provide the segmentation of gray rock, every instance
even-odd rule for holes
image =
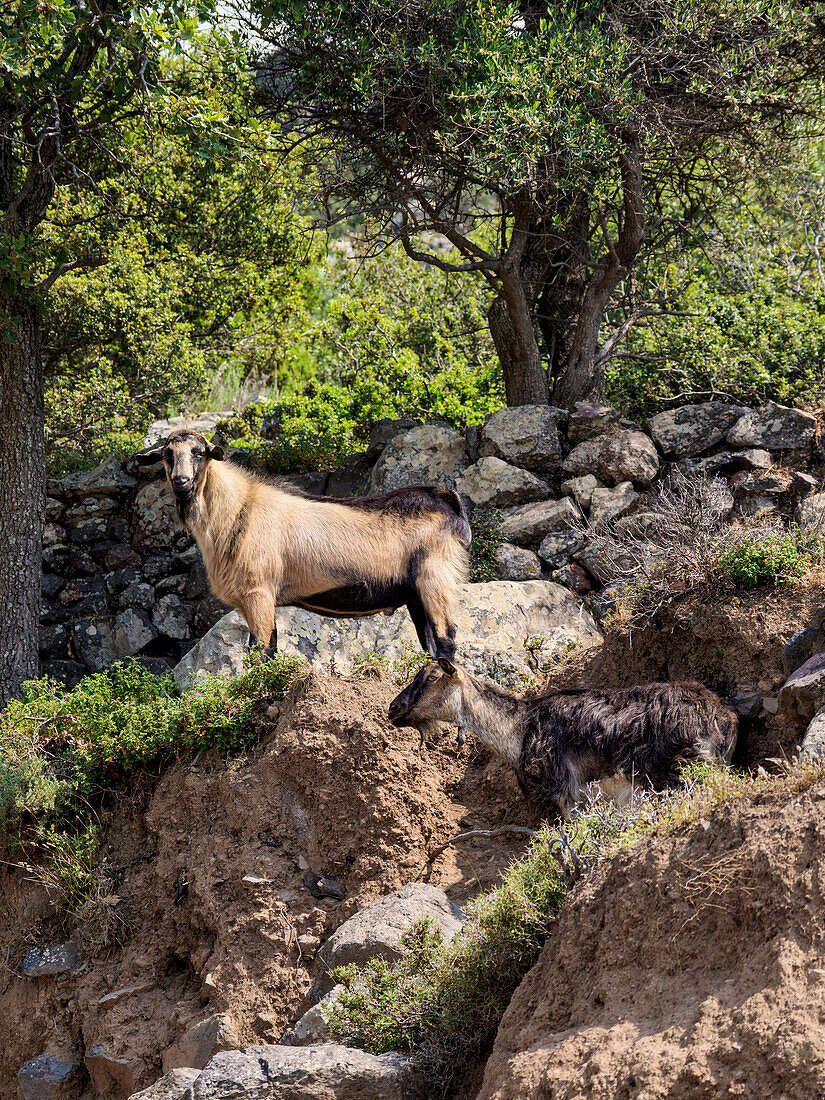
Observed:
[[[795,632],[783,647],[782,656],[785,675],[789,676],[804,664],[811,656],[819,637],[819,631],[814,627],[808,627]]]
[[[501,581],[461,586],[458,594],[456,616],[459,661],[475,674],[530,674],[525,655],[516,643],[525,637],[546,636],[548,654],[559,652],[574,642],[588,647],[602,640],[591,617],[569,590],[545,580],[519,582]],[[406,610],[400,609],[391,616],[379,615],[352,620],[340,620],[320,616],[295,608],[279,608],[276,613],[279,652],[303,655],[317,670],[349,675],[355,658],[377,650],[390,661],[400,659],[409,648],[418,649],[419,643]],[[199,674],[240,673],[248,639],[248,629],[237,611],[223,617],[181,660],[172,674],[183,689],[193,686]]]
[[[741,451],[724,451],[698,459],[684,459],[677,463],[677,468],[686,475],[699,474],[710,476],[720,473],[726,474],[740,469],[757,470],[768,470],[774,463],[769,451],[762,449],[748,449]]]
[[[565,411],[545,405],[526,405],[501,409],[488,418],[481,431],[479,442],[479,457],[495,457],[513,465],[542,473],[549,473],[557,467],[562,455],[559,422],[567,418]]]
[[[137,481],[124,471],[119,460],[115,456],[111,456],[95,468],[78,472],[59,479],[53,479],[48,482],[48,494],[52,497],[62,498],[70,496],[105,495],[118,495],[137,486]]]
[[[88,598],[93,595],[101,594],[104,589],[103,581],[96,577],[84,577],[82,578],[75,578],[67,582],[58,595],[57,602],[64,607]]]
[[[614,429],[578,444],[568,455],[561,468],[572,477],[594,473],[611,486],[624,481],[630,481],[642,486],[648,486],[659,471],[659,459],[654,445],[647,435],[639,431]]]
[[[65,583],[63,578],[55,574],[50,574],[44,573],[41,577],[41,592],[43,596],[49,599],[53,599],[61,590]]]
[[[584,510],[589,509],[591,502],[593,491],[600,486],[597,478],[591,474],[566,480],[561,483],[561,491],[564,495],[572,497],[580,508]]]
[[[101,618],[99,619],[81,619],[73,622],[73,643],[75,651],[89,670],[95,672],[103,671],[120,655],[117,650],[111,618]]]
[[[76,1100],[80,1093],[79,1066],[49,1053],[44,1053],[23,1063],[17,1075],[18,1089],[17,1100]]]
[[[743,471],[734,475],[729,481],[736,497],[752,496],[779,496],[790,491],[793,481],[791,476],[783,474],[770,474]]]
[[[91,1080],[92,1087],[95,1095],[102,1095],[113,1100],[124,1100],[136,1091],[135,1071],[128,1063],[109,1054],[104,1046],[100,1044],[93,1047],[84,1056],[84,1063]]]
[[[338,468],[327,476],[326,494],[333,498],[349,498],[366,494],[372,464],[365,454],[356,454],[344,458]]]
[[[639,499],[639,494],[634,490],[631,481],[624,481],[612,489],[604,488],[595,488],[592,493],[589,518],[592,527],[604,527],[613,521],[625,515],[631,510]]]
[[[241,1045],[233,1022],[230,1016],[224,1013],[213,1015],[189,1028],[163,1055],[163,1066],[164,1072],[177,1068],[189,1067],[202,1070],[214,1056],[221,1051],[238,1050]]]
[[[816,478],[804,472],[796,471],[793,476],[793,489],[796,495],[797,499],[802,499],[817,491],[819,487],[819,480]]]
[[[773,451],[800,451],[809,448],[814,440],[816,429],[816,417],[809,413],[770,402],[743,415],[734,425],[726,439],[731,446],[764,448]]]
[[[553,581],[566,587],[578,595],[583,596],[592,591],[592,585],[586,570],[576,563],[571,562],[551,572],[551,577]]]
[[[54,522],[58,521],[62,515],[64,506],[62,502],[52,497],[46,497],[45,514],[47,520]]]
[[[167,1073],[152,1085],[145,1089],[133,1095],[129,1100],[192,1100],[192,1087],[195,1081],[200,1075],[200,1070],[189,1068],[176,1068]]]
[[[370,463],[374,463],[381,454],[390,440],[397,436],[405,434],[415,428],[423,426],[421,420],[409,417],[397,418],[399,419],[383,418],[375,423],[371,430],[369,443],[365,457]]]
[[[106,554],[105,559],[105,566],[107,570],[114,572],[130,567],[136,567],[140,565],[141,559],[139,555],[129,546],[125,544],[114,545]]]
[[[135,537],[135,545],[143,549],[162,549],[171,547],[176,531],[177,518],[172,494],[165,479],[158,479],[145,484],[137,494],[134,502],[133,513],[136,530]]]
[[[69,543],[81,545],[91,545],[106,540],[108,532],[108,521],[106,517],[96,517],[81,521],[67,531],[67,539]]]
[[[759,715],[762,708],[762,696],[757,692],[751,692],[734,696],[732,702],[740,717],[753,718]]]
[[[143,611],[132,608],[127,608],[116,616],[114,623],[114,647],[118,657],[125,657],[134,656],[158,635],[158,631],[152,624],[147,614]]]
[[[152,444],[166,438],[171,432],[182,428],[186,428],[207,435],[214,430],[218,422],[229,418],[233,415],[230,409],[219,413],[203,413],[199,415],[182,415],[153,422],[149,427],[145,441],[147,447]]]
[[[549,533],[542,541],[538,550],[538,556],[552,570],[558,569],[566,565],[571,557],[585,547],[587,540],[585,533],[580,529],[569,529],[562,531]]]
[[[193,623],[194,629],[197,636],[202,636],[220,621],[227,613],[227,606],[219,599],[212,595],[208,595],[200,600],[196,607]]]
[[[151,611],[156,599],[155,590],[153,586],[145,582],[133,581],[122,590],[119,597],[119,604],[121,608],[139,608],[146,611]]]
[[[793,721],[808,722],[825,704],[825,654],[819,654],[811,657],[788,677],[779,694],[779,709]]]
[[[159,599],[152,613],[152,620],[160,633],[172,638],[180,640],[185,640],[191,637],[191,624],[194,613],[193,607],[183,603],[176,594],[168,594]]]
[[[39,652],[44,653],[53,653],[60,648],[67,653],[67,647],[72,635],[72,628],[70,623],[59,623],[50,625],[41,626],[39,630]]]
[[[825,530],[825,492],[818,492],[808,496],[800,502],[797,511],[797,520],[802,530],[818,533]]]
[[[578,402],[574,406],[569,418],[567,433],[569,442],[575,444],[600,434],[605,431],[618,421],[619,417],[618,411],[608,406],[592,403]]]
[[[68,526],[88,519],[108,516],[118,511],[121,506],[112,496],[88,496],[65,510],[64,521]]]
[[[324,944],[316,956],[315,964],[318,980],[309,995],[312,1000],[332,989],[333,983],[329,975],[337,967],[353,964],[362,968],[370,959],[379,958],[391,961],[402,957],[406,952],[401,939],[417,920],[426,918],[439,928],[447,942],[451,941],[463,926],[466,916],[460,908],[450,901],[443,891],[424,883],[410,883],[397,890],[376,899],[342,924]]]
[[[652,417],[648,423],[652,437],[665,455],[681,459],[701,454],[722,441],[729,430],[744,414],[752,411],[715,400],[694,405],[690,405],[664,411]]]
[[[192,1086],[193,1100],[416,1100],[423,1099],[427,1093],[414,1059],[394,1053],[375,1056],[356,1049],[327,1043],[317,1046],[295,1047],[278,1045],[252,1047],[243,1052],[227,1052],[216,1055]]]
[[[576,504],[568,496],[556,501],[545,501],[508,510],[501,528],[502,534],[508,541],[531,547],[537,547],[544,537],[551,532],[565,530],[583,522],[583,516]]]
[[[496,457],[485,457],[466,469],[456,484],[457,491],[471,500],[474,504],[499,507],[546,499],[552,491],[547,483],[525,470],[509,464]]]
[[[42,539],[42,546],[45,548],[65,544],[67,533],[65,528],[55,523],[48,522],[44,525]]]
[[[825,756],[825,707],[815,714],[808,726],[800,747],[800,760],[805,763],[821,762]]]
[[[283,1038],[280,1042],[293,1046],[304,1046],[310,1044],[335,1041],[329,1026],[329,1021],[332,1010],[344,988],[339,984],[302,1015],[287,1033],[288,1038]]]
[[[416,485],[438,485],[453,488],[468,464],[468,459],[464,437],[451,427],[429,423],[394,437],[387,444],[372,471],[369,482],[370,492],[383,492]]]
[[[181,597],[187,594],[190,589],[190,578],[185,574],[176,574],[171,576],[160,579],[156,584],[156,591],[159,596],[171,594]],[[192,593],[195,597],[203,595],[205,590],[201,591],[199,587],[195,586],[197,590]]]
[[[498,572],[500,580],[519,581],[541,578],[541,563],[536,553],[528,549],[520,547],[505,541],[498,549],[495,556],[498,566]]]

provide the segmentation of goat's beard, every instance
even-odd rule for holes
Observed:
[[[185,497],[175,496],[175,504],[178,521],[178,530],[189,534],[193,533],[197,522],[198,515],[197,496],[194,491]]]

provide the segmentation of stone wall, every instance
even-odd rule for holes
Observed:
[[[482,427],[460,432],[445,424],[385,420],[376,425],[367,451],[348,457],[337,471],[302,474],[289,480],[306,491],[333,497],[377,493],[416,484],[433,484],[458,489],[471,509],[489,505],[503,510],[505,543],[497,555],[501,580],[551,579],[584,596],[599,585],[588,568],[588,525],[608,526],[647,508],[650,488],[674,466],[684,472],[720,475],[730,484],[733,514],[744,517],[767,511],[812,524],[825,512],[825,494],[813,473],[821,463],[818,420],[813,414],[769,403],[754,410],[716,401],[662,411],[643,426],[628,421],[606,405],[580,404],[571,413],[544,405],[499,410]],[[126,656],[140,656],[158,670],[171,668],[227,610],[210,595],[197,547],[176,529],[171,497],[159,465],[148,470],[110,458],[102,466],[49,482],[43,558],[43,610],[40,641],[42,670],[70,682]]]

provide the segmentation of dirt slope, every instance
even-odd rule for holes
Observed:
[[[371,899],[406,882],[425,879],[445,888],[457,903],[495,880],[499,870],[524,847],[514,838],[466,844],[440,858],[428,873],[427,850],[465,825],[526,824],[532,820],[509,771],[467,745],[459,751],[452,735],[421,751],[415,731],[392,729],[383,716],[396,689],[386,685],[313,678],[275,724],[263,721],[261,742],[248,756],[227,762],[213,756],[169,767],[152,789],[119,794],[109,813],[106,834],[107,860],[115,877],[116,913],[129,927],[122,947],[90,958],[88,969],[78,977],[22,979],[15,974],[27,946],[65,937],[49,909],[44,891],[12,867],[0,871],[0,1010],[0,1099],[14,1100],[14,1076],[22,1062],[45,1051],[79,1056],[97,1043],[125,1063],[137,1087],[153,1081],[161,1071],[163,1053],[193,1023],[216,1012],[229,1012],[242,1042],[275,1041],[300,1010],[316,947],[345,919]],[[302,880],[306,866],[340,881],[348,890],[345,901],[313,898]],[[101,1004],[106,994],[132,989]],[[266,882],[243,882],[249,874]]]
[[[755,1100],[812,1100],[825,1092],[825,785],[800,795],[726,807],[666,838],[647,841],[612,862],[579,888],[539,959],[512,999],[488,1063],[479,1100],[708,1100],[735,1095]]]

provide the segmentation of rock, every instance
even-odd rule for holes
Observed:
[[[578,564],[571,562],[551,572],[551,580],[568,588],[575,593],[582,596],[592,591],[592,584],[586,571]]]
[[[562,481],[561,491],[564,495],[572,497],[580,508],[584,510],[589,509],[593,492],[596,488],[600,487],[597,478],[591,474]]]
[[[364,454],[358,454],[345,457],[338,468],[330,474],[327,480],[326,492],[329,497],[336,498],[348,498],[364,495],[367,491],[370,473],[372,467],[370,462]]]
[[[686,475],[700,474],[706,476],[711,476],[718,473],[729,473],[733,471],[742,469],[757,470],[768,470],[774,463],[769,451],[762,449],[749,449],[742,451],[726,451],[698,459],[685,459],[677,463],[677,468]]]
[[[304,1046],[309,1044],[335,1041],[328,1024],[332,1009],[344,987],[338,984],[316,1004],[303,1014],[300,1018],[289,1030],[281,1041],[283,1044],[288,1035],[286,1045],[295,1046]]]
[[[193,623],[196,636],[201,637],[220,621],[227,614],[227,606],[217,597],[209,594],[197,604]]]
[[[762,707],[762,698],[758,692],[750,692],[743,694],[734,696],[732,700],[733,705],[740,717],[753,718],[758,716]]]
[[[48,494],[52,497],[63,498],[69,496],[85,497],[89,495],[119,495],[137,486],[137,481],[123,470],[120,460],[112,455],[94,469],[80,471],[59,479],[53,479],[48,481]]]
[[[418,920],[427,918],[440,929],[446,941],[450,942],[466,921],[465,913],[450,901],[444,892],[431,885],[423,883],[410,883],[397,890],[376,899],[342,924],[325,943],[316,956],[315,964],[318,977],[308,996],[316,1000],[333,987],[329,974],[337,967],[353,964],[362,968],[370,959],[379,958],[391,961],[402,957],[407,952],[401,941],[404,933]]]
[[[64,650],[65,655],[68,655],[67,648],[72,635],[71,623],[58,623],[53,625],[41,626],[39,632],[39,652],[44,653],[52,653],[59,649]]]
[[[574,554],[582,549],[587,544],[587,537],[581,529],[568,529],[568,530],[550,533],[545,537],[538,549],[538,556],[551,569],[558,569],[564,566]]]
[[[129,1100],[191,1100],[192,1094],[192,1086],[200,1074],[200,1070],[189,1068],[176,1068],[167,1073],[152,1085],[145,1089],[133,1095]]]
[[[589,519],[592,527],[604,527],[613,521],[624,515],[631,510],[639,499],[639,494],[635,492],[630,481],[624,481],[612,489],[604,488],[595,488],[592,493]]]
[[[74,974],[80,972],[83,968],[76,945],[71,942],[52,944],[32,949],[26,954],[22,966],[22,972],[27,977],[34,977],[53,976],[63,974]]]
[[[47,496],[45,504],[45,515],[46,519],[53,522],[57,522],[62,515],[64,506],[60,501],[52,497]]]
[[[93,619],[81,619],[73,623],[73,640],[74,650],[89,670],[96,672],[102,671],[114,661],[119,654],[116,647],[111,619]]]
[[[176,563],[176,559],[171,555],[148,557],[144,559],[141,567],[144,577],[149,581],[153,583],[175,571]],[[177,560],[180,560],[179,555]]]
[[[811,657],[788,677],[779,694],[779,709],[793,721],[808,722],[825,703],[825,653]]]
[[[471,500],[474,504],[499,507],[546,499],[552,491],[547,483],[527,471],[507,463],[496,457],[485,457],[466,469],[456,484],[457,491]]]
[[[615,429],[587,440],[574,447],[562,464],[562,469],[573,477],[594,473],[611,486],[628,480],[642,486],[648,486],[659,471],[659,459],[654,444],[643,432],[630,430]]]
[[[53,599],[60,591],[63,587],[65,583],[63,578],[55,574],[45,573],[41,575],[41,594],[48,599]]]
[[[397,418],[399,419],[383,418],[375,423],[371,430],[369,444],[365,456],[369,463],[374,463],[382,453],[390,440],[397,436],[405,434],[413,429],[423,426],[421,420],[409,417]]]
[[[176,531],[177,518],[174,506],[172,494],[165,479],[158,479],[147,484],[137,493],[134,503],[133,512],[135,527],[135,547],[139,549],[160,549],[171,547]]]
[[[82,521],[68,530],[67,541],[73,544],[90,546],[106,539],[108,531],[108,520],[104,517],[97,517]]]
[[[742,471],[733,475],[729,482],[734,491],[735,496],[739,498],[750,496],[779,496],[790,491],[793,482],[790,476],[782,474],[770,474]]]
[[[44,568],[63,576],[70,577],[81,575],[93,575],[98,571],[90,555],[86,552],[74,547],[57,545],[44,549],[42,557]]]
[[[479,675],[513,675],[515,684],[519,675],[530,673],[525,654],[516,643],[525,637],[545,636],[548,640],[545,652],[551,654],[577,643],[587,647],[601,640],[592,618],[568,590],[543,579],[523,582],[498,581],[460,586],[456,608],[458,660],[472,672]],[[400,659],[407,650],[420,648],[407,611],[401,608],[391,616],[379,615],[350,620],[323,617],[295,608],[278,608],[276,614],[279,652],[302,655],[318,670],[332,670],[347,676],[355,658],[377,650],[390,661]],[[199,673],[240,673],[249,632],[240,615],[234,612],[224,617],[182,658],[172,674],[183,689],[193,686]]]
[[[64,522],[69,525],[81,522],[87,519],[108,516],[118,511],[120,504],[112,496],[88,496],[65,510],[64,517]]]
[[[57,602],[63,606],[73,604],[90,596],[102,593],[104,589],[103,581],[96,577],[85,577],[69,580],[60,592]]]
[[[808,496],[800,502],[797,511],[797,520],[802,530],[818,533],[825,530],[825,492],[819,492]]]
[[[694,405],[690,405],[664,411],[652,417],[648,425],[653,438],[665,455],[681,459],[701,454],[722,441],[729,430],[744,414],[752,411],[716,400]]]
[[[151,611],[156,599],[155,590],[153,586],[145,582],[134,581],[126,586],[120,594],[119,599],[120,608],[139,608],[146,611]]]
[[[531,550],[519,547],[509,542],[502,542],[495,555],[498,568],[499,579],[513,581],[523,581],[541,578],[541,563],[537,555]]]
[[[125,657],[134,656],[158,635],[158,631],[152,624],[146,612],[132,608],[127,608],[116,616],[114,623],[114,646],[118,657]]]
[[[60,681],[69,689],[73,688],[88,672],[88,668],[76,661],[60,659],[53,659],[40,663],[40,675]]]
[[[314,1046],[256,1046],[241,1052],[218,1053],[192,1085],[193,1100],[413,1100],[427,1096],[415,1062],[411,1057],[393,1053],[376,1056],[363,1051],[330,1043]]]
[[[619,419],[618,411],[608,406],[592,403],[576,402],[569,418],[567,433],[568,439],[572,445],[600,434],[605,431]]]
[[[179,597],[183,597],[189,589],[189,582],[190,578],[185,574],[177,574],[160,579],[156,585],[156,591],[159,596],[173,594]],[[203,594],[198,584],[194,596],[199,596]]]
[[[754,410],[750,410],[737,421],[728,434],[727,441],[732,447],[752,447],[763,448],[773,451],[800,451],[811,447],[816,433],[816,417],[812,414],[770,402]]]
[[[182,603],[179,597],[173,593],[160,598],[157,603],[152,614],[153,623],[161,634],[180,640],[185,640],[191,637],[191,624],[194,612],[190,606]]]
[[[800,500],[816,492],[819,487],[819,479],[803,472],[798,471],[793,474],[793,488],[796,498]]]
[[[825,707],[816,713],[808,726],[800,747],[800,760],[805,763],[821,762],[825,756]]]
[[[304,873],[303,880],[313,897],[319,898],[330,897],[342,901],[346,895],[346,888],[336,880],[318,874],[308,868]]]
[[[783,647],[782,656],[785,673],[788,677],[809,659],[818,640],[820,632],[814,627],[808,627],[795,632]]]
[[[49,1053],[44,1053],[23,1063],[17,1075],[18,1089],[17,1100],[75,1100],[80,1091],[79,1066]]]
[[[439,485],[453,488],[468,464],[468,459],[464,437],[451,427],[429,423],[392,438],[387,444],[372,471],[369,481],[369,492],[378,493],[416,485]]]
[[[177,1068],[188,1067],[202,1070],[214,1056],[221,1051],[236,1050],[240,1049],[240,1043],[231,1017],[223,1013],[213,1015],[189,1028],[181,1038],[163,1054],[163,1066],[164,1072]]]
[[[536,547],[548,533],[568,529],[583,522],[582,512],[568,496],[556,501],[544,501],[515,508],[507,511],[501,530],[503,536],[508,540],[521,545]]]
[[[479,441],[479,458],[495,457],[516,466],[547,474],[557,467],[562,455],[559,422],[567,418],[566,412],[546,405],[525,405],[500,410],[487,419],[481,430]]]
[[[141,559],[139,555],[129,546],[125,544],[119,544],[112,547],[105,555],[105,565],[107,570],[114,572],[130,567],[136,567],[140,565]]]
[[[91,1079],[92,1087],[96,1095],[102,1095],[111,1100],[124,1100],[135,1092],[136,1085],[134,1072],[127,1062],[109,1055],[101,1043],[91,1048],[84,1056],[84,1063]]]
[[[67,535],[66,529],[52,522],[47,522],[44,526],[42,538],[42,546],[45,548],[57,545],[61,545],[65,543]]]

